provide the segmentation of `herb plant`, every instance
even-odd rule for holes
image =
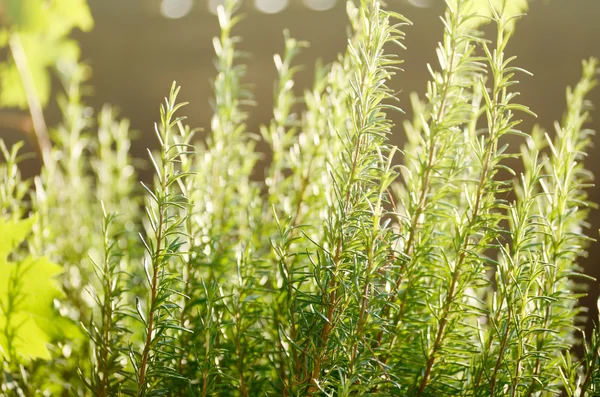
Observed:
[[[0,395],[189,396],[589,396],[600,395],[599,332],[585,338],[578,299],[584,294],[579,259],[593,241],[586,220],[590,206],[586,191],[593,179],[583,164],[593,133],[586,129],[590,107],[585,97],[596,84],[598,60],[584,60],[582,78],[567,94],[567,110],[551,135],[538,125],[532,132],[519,130],[523,115],[536,115],[518,100],[516,76],[525,73],[506,49],[528,4],[523,0],[446,0],[443,37],[424,97],[412,94],[412,118],[395,127],[388,115],[401,111],[388,81],[399,77],[405,26],[411,22],[374,0],[348,1],[347,11],[351,28],[347,48],[332,65],[317,65],[314,84],[300,96],[294,89],[295,57],[307,44],[284,32],[284,53],[274,56],[277,72],[272,119],[253,135],[245,125],[253,100],[234,33],[240,0],[227,0],[218,10],[221,35],[214,39],[217,73],[214,83],[214,115],[205,139],[196,139],[204,133],[186,126],[175,83],[162,106],[156,128],[158,151],[149,153],[153,182],[137,184],[128,124],[106,105],[95,118],[85,103],[87,68],[71,55],[56,64],[65,91],[58,99],[63,121],[47,134],[42,109],[49,96],[40,88],[47,65],[34,64],[39,70],[28,70],[27,60],[35,51],[19,44],[19,37],[39,34],[24,25],[21,3],[9,2],[13,22],[5,31],[13,60],[0,71],[0,80],[19,75],[19,89],[4,84],[0,100],[29,107],[43,166],[40,175],[25,181],[19,172],[20,143],[9,149],[0,139],[3,162],[0,173]],[[72,23],[52,37],[61,43],[73,26],[89,27],[86,4],[60,0],[81,12],[71,12]],[[262,139],[271,150],[263,181],[255,177],[261,155],[255,145]],[[391,133],[406,133],[406,146],[398,149],[387,140]],[[486,37],[481,27],[489,23],[496,34]]]

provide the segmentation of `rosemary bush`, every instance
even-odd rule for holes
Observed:
[[[205,139],[186,124],[175,83],[161,108],[156,128],[158,151],[148,153],[154,176],[152,184],[137,184],[128,124],[106,105],[96,117],[84,102],[88,69],[75,58],[55,64],[65,91],[58,99],[63,121],[47,134],[41,106],[48,100],[36,93],[20,36],[35,35],[16,21],[7,32],[14,63],[6,67],[20,76],[25,103],[32,115],[43,171],[30,181],[22,179],[19,169],[21,144],[9,148],[0,140],[4,161],[0,169],[0,395],[264,396],[600,396],[600,333],[584,336],[578,300],[583,294],[580,259],[592,241],[586,220],[590,206],[586,191],[593,179],[582,164],[593,133],[585,128],[591,108],[585,97],[597,82],[598,60],[584,60],[581,81],[567,91],[567,110],[552,134],[537,125],[532,132],[519,130],[523,114],[535,114],[518,100],[516,76],[524,72],[506,50],[527,4],[524,0],[446,0],[443,36],[424,96],[412,95],[413,118],[395,127],[388,115],[401,111],[387,83],[399,72],[406,19],[374,0],[346,4],[351,29],[346,50],[331,65],[317,66],[314,85],[300,96],[294,90],[295,56],[307,45],[284,32],[284,53],[274,56],[277,72],[272,119],[253,135],[245,125],[253,100],[234,33],[240,0],[227,0],[217,11],[222,34],[214,39],[217,73],[214,83],[214,115]],[[262,139],[272,152],[262,181],[254,178],[260,156],[255,144]],[[406,133],[406,146],[398,149],[387,141],[390,133]],[[83,10],[65,32],[86,20]],[[496,34],[484,37],[482,25],[491,24]]]

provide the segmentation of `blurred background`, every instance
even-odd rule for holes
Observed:
[[[131,120],[133,128],[140,132],[132,150],[135,156],[146,158],[146,148],[155,146],[153,123],[158,117],[158,107],[174,79],[182,86],[182,99],[191,102],[185,111],[192,126],[208,128],[212,110],[209,104],[212,92],[210,81],[214,76],[212,37],[219,33],[215,13],[219,0],[89,0],[96,27],[91,32],[74,34],[82,48],[82,59],[92,65],[94,94],[87,102],[97,109],[106,102],[116,105],[122,115]],[[536,121],[552,131],[553,121],[561,118],[565,104],[565,87],[576,83],[581,74],[581,59],[600,55],[600,0],[531,0],[528,16],[517,23],[516,36],[509,47],[509,52],[519,57],[514,64],[532,72],[534,77],[519,75],[520,103],[527,104],[538,116],[537,120],[526,116],[523,128],[527,133]],[[295,81],[298,95],[312,83],[314,63],[319,58],[326,62],[333,61],[346,45],[347,24],[344,0],[247,0],[243,8],[245,18],[234,32],[243,38],[240,49],[249,53],[247,82],[253,85],[257,104],[249,121],[249,131],[258,132],[260,123],[267,123],[271,116],[273,87],[275,75],[273,55],[283,50],[283,29],[288,27],[292,36],[310,42],[311,46],[297,58],[298,63],[306,66]],[[402,117],[410,117],[407,95],[414,90],[423,95],[428,75],[426,63],[436,65],[435,47],[442,35],[442,24],[439,17],[444,11],[444,0],[388,0],[388,8],[403,14],[414,23],[407,30],[406,49],[399,57],[405,59],[404,72],[396,76],[391,85],[397,91],[407,116],[395,115],[396,126],[392,139],[394,144],[403,145]],[[588,274],[600,278],[600,243],[594,243],[589,257],[582,262]],[[600,151],[593,149],[586,166],[600,178]],[[0,135],[10,143],[24,138],[14,129],[0,124]],[[592,309],[591,318],[595,317],[598,282],[590,285],[590,297],[583,303]],[[594,91],[591,98],[599,109],[590,128],[600,131],[600,88]],[[592,213],[590,236],[597,238],[600,227],[600,213],[595,209]],[[50,105],[47,116],[51,124],[59,119],[58,112]],[[600,185],[590,192],[591,200],[600,204]],[[29,161],[26,174],[34,174],[40,166]]]

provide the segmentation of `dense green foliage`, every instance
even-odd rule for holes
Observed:
[[[78,63],[76,51],[61,53],[71,28],[92,26],[85,4],[74,0],[54,0],[53,12],[40,14],[42,1],[4,2],[11,23],[0,33],[12,56],[0,69],[2,104],[29,107],[43,168],[33,180],[21,179],[19,145],[9,148],[0,140],[4,161],[0,170],[0,395],[159,396],[361,396],[600,396],[600,332],[585,338],[577,300],[582,294],[579,260],[592,240],[587,234],[587,190],[593,180],[582,164],[593,133],[585,128],[590,107],[585,97],[597,82],[598,60],[584,61],[581,81],[567,91],[567,110],[551,135],[538,126],[530,133],[519,130],[523,114],[535,115],[518,101],[516,74],[526,73],[505,50],[528,3],[523,0],[447,0],[442,38],[424,97],[412,94],[413,117],[399,129],[388,116],[400,110],[387,83],[399,72],[404,26],[411,23],[374,0],[348,1],[347,10],[351,27],[347,48],[334,63],[316,68],[314,85],[300,96],[294,91],[295,57],[307,44],[284,34],[285,52],[274,57],[277,71],[272,119],[254,135],[245,125],[253,101],[233,31],[239,21],[238,0],[228,0],[217,11],[222,34],[214,39],[217,73],[214,83],[214,115],[205,140],[186,124],[175,83],[161,108],[156,133],[159,149],[148,154],[154,177],[152,184],[138,184],[129,150],[131,140],[128,121],[118,120],[108,105],[95,117],[85,104],[86,67]],[[48,101],[47,74],[58,69],[65,92],[58,98],[63,121],[47,134],[41,107]],[[49,37],[56,45],[45,58],[24,40],[48,29],[61,6],[69,8],[69,21]],[[256,180],[258,140],[268,143],[270,154],[264,180]],[[391,132],[407,135],[403,150],[387,142]],[[496,34],[485,39],[480,27],[493,24]],[[577,357],[572,348],[583,342],[583,357]]]

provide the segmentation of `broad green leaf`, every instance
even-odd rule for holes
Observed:
[[[2,29],[0,29],[0,48],[1,48],[5,47],[8,43],[9,37],[9,33],[8,29],[4,28]]]
[[[51,87],[49,69],[56,63],[58,59],[70,60],[74,61],[78,59],[80,53],[79,48],[74,41],[69,39],[55,40],[50,37],[41,37],[36,34],[21,34],[20,37],[23,48],[27,56],[28,66],[36,89],[36,93],[44,106],[47,104],[50,94]],[[28,104],[27,100],[20,76],[15,64],[11,61],[0,64],[0,106],[26,108]]]
[[[21,32],[34,31],[47,24],[49,3],[43,0],[0,0],[0,7],[5,11],[7,22]]]
[[[34,216],[28,219],[19,221],[7,221],[0,219],[0,261],[6,261],[9,253],[13,251],[18,245],[22,243],[31,231],[35,220]]]
[[[86,0],[0,0],[0,8],[5,10],[7,20],[10,25],[21,33],[39,33],[52,31],[51,35],[55,36],[68,34],[74,28],[78,28],[84,31],[89,31],[93,26],[93,20]]]
[[[25,240],[26,236],[31,230],[34,217],[23,221],[13,222],[0,221],[0,331],[0,357],[9,352],[7,329],[16,335],[12,342],[14,353],[20,359],[42,358],[46,359],[50,357],[47,347],[51,340],[50,331],[57,316],[53,306],[54,299],[60,296],[61,292],[55,277],[62,272],[62,268],[45,258],[34,258],[30,256],[18,262],[12,262],[8,260],[9,253]],[[11,296],[16,297],[14,305],[9,313],[9,301]],[[9,359],[15,357],[3,357]]]
[[[43,106],[47,104],[51,90],[50,69],[60,62],[76,62],[79,58],[80,52],[77,43],[68,37],[72,30],[77,28],[88,32],[93,26],[93,19],[88,6],[86,0],[0,0],[0,10],[5,9],[11,26],[7,29],[0,30],[0,46],[7,46],[9,35],[13,32],[18,33],[27,60],[28,68],[38,97]],[[13,60],[10,56],[7,61],[0,64],[0,106],[11,107],[27,108],[28,104],[20,75]]]
[[[14,314],[11,318],[11,325],[18,326],[17,339],[13,342],[16,354],[22,357],[32,359],[36,358],[49,359],[50,355],[46,345],[51,341],[45,332],[36,324],[34,315],[21,311]],[[3,357],[2,352],[7,350],[7,344],[6,337],[3,333],[0,337],[0,346],[3,346],[0,350],[0,358]],[[0,316],[0,327],[4,328],[6,325],[6,316]],[[6,358],[10,360],[7,356]]]
[[[94,22],[86,0],[55,0],[52,12],[52,19],[55,21],[62,20],[66,22],[62,24],[58,23],[53,24],[57,27],[63,27],[63,35],[69,34],[73,28],[77,28],[83,31],[88,31],[93,28]]]

